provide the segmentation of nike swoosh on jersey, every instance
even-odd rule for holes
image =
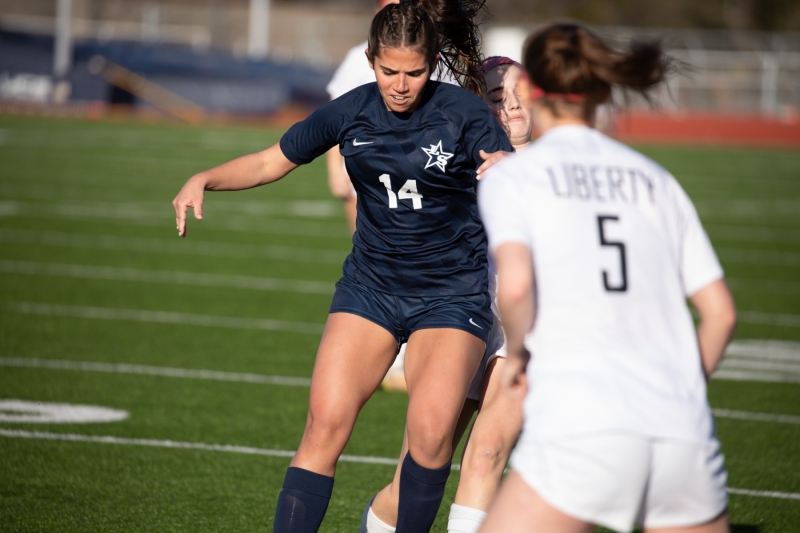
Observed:
[[[470,324],[476,326],[474,327],[478,327],[480,329],[484,329],[476,323],[474,322],[472,318],[470,318],[469,321]]]
[[[374,144],[374,140],[373,142],[358,142],[355,138],[352,143],[354,147],[359,146],[365,145]]]

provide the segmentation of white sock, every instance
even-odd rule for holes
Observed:
[[[369,508],[367,519],[367,529],[368,533],[395,533],[396,528],[390,526],[382,521],[376,516],[371,507]]]
[[[487,514],[486,512],[473,508],[456,504],[452,504],[449,515],[448,522],[448,533],[476,533]]]

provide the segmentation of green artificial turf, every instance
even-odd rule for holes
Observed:
[[[124,364],[295,377],[310,377],[319,334],[298,332],[21,313],[19,303],[172,313],[322,325],[351,240],[340,204],[327,193],[324,161],[316,161],[271,186],[241,193],[208,193],[203,222],[190,220],[188,239],[177,239],[170,201],[193,173],[276,142],[280,131],[0,117],[0,357],[7,358]],[[0,531],[238,531],[269,531],[288,457],[115,443],[54,441],[0,436]],[[235,446],[294,451],[303,430],[308,399],[308,387],[0,365],[0,399],[86,404],[127,410],[131,418],[104,424],[0,424],[0,429]],[[740,310],[800,317],[800,153],[792,151],[661,147],[639,147],[675,174],[694,200],[731,281]],[[800,424],[720,419],[716,423],[727,461],[731,488],[800,494]],[[364,409],[345,454],[392,459],[399,454],[407,399],[403,394],[378,392]],[[323,532],[355,532],[366,501],[393,477],[391,465],[341,462]],[[714,408],[800,416],[800,385],[712,380],[708,392]],[[731,495],[731,519],[737,533],[798,531],[800,500]],[[738,339],[800,340],[800,327],[741,322]],[[316,292],[232,286],[230,276],[316,282]],[[212,284],[155,282],[139,279],[143,272],[220,275]],[[455,471],[433,530],[444,531],[458,476]],[[116,279],[93,275],[89,268],[113,267]],[[118,279],[120,269],[134,269],[134,279]]]

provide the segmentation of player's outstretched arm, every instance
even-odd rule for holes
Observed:
[[[192,207],[196,219],[201,220],[205,190],[220,191],[231,191],[248,189],[276,181],[282,178],[298,165],[287,159],[281,150],[279,144],[276,144],[263,151],[243,156],[206,171],[198,173],[190,178],[173,201],[173,205],[176,215],[176,223],[179,236],[186,237],[186,219],[188,208]]]
[[[734,300],[724,280],[720,279],[705,286],[690,297],[690,301],[698,311],[700,318],[697,329],[698,340],[704,372],[708,380],[722,359],[725,349],[733,334],[736,327],[737,318]]]

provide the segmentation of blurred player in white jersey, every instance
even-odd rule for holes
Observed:
[[[711,533],[728,532],[726,473],[706,395],[706,381],[716,367],[735,328],[736,312],[721,267],[690,199],[668,172],[647,158],[593,129],[596,107],[609,99],[613,89],[645,93],[663,81],[671,65],[657,42],[635,42],[625,50],[613,48],[578,24],[551,24],[528,39],[523,53],[534,122],[543,136],[524,151],[506,158],[487,172],[479,191],[481,212],[498,270],[498,300],[509,356],[504,382],[508,394],[524,394],[524,429],[511,458],[512,468],[480,531],[510,533],[528,531],[590,533],[597,524],[622,532],[641,526],[645,531]],[[696,330],[686,303],[687,297],[700,314]]]

